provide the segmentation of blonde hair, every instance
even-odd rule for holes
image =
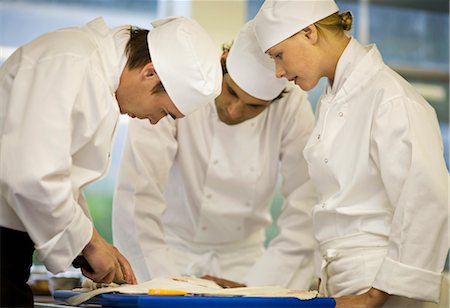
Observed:
[[[350,11],[346,11],[342,13],[337,12],[314,23],[316,27],[317,27],[319,31],[324,30],[324,29],[339,34],[341,34],[347,31],[351,30],[353,19],[352,15]]]

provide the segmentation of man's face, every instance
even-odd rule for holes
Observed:
[[[116,93],[116,97],[119,104],[120,112],[128,115],[133,118],[148,119],[151,124],[156,124],[159,120],[168,115],[174,118],[182,118],[184,116],[173,103],[165,91],[155,92],[152,90],[161,82],[151,63],[142,69],[129,70],[125,68],[121,76],[120,83]]]
[[[222,84],[222,91],[215,101],[217,112],[220,120],[228,125],[235,125],[255,117],[265,110],[269,106],[272,101],[268,101],[255,98],[244,91],[232,80],[229,74],[225,74]]]

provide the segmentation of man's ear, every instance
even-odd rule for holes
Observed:
[[[228,49],[224,49],[221,56],[221,63],[224,64],[228,55],[229,51]]]
[[[152,62],[149,62],[142,68],[140,73],[143,79],[148,79],[156,77],[158,77],[155,69]]]

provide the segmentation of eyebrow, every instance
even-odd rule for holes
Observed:
[[[277,53],[281,53],[276,51],[277,50],[273,50],[269,51],[269,49],[266,53],[271,59],[275,59],[273,58],[275,57]]]

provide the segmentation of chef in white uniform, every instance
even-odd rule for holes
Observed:
[[[215,101],[183,119],[165,119],[153,128],[138,120],[130,121],[123,156],[118,184],[113,204],[113,241],[130,261],[140,282],[161,276],[178,275],[214,276],[250,286],[275,285],[308,290],[314,271],[313,251],[317,247],[312,234],[311,207],[316,201],[316,195],[309,178],[302,152],[314,124],[314,117],[305,93],[285,80],[274,78],[274,66],[269,57],[261,53],[254,37],[252,24],[248,23],[241,29],[224,63],[224,78],[221,94]],[[279,234],[264,248],[265,228],[271,221],[270,206],[280,173],[281,187],[284,199],[283,210],[278,220]]]
[[[313,209],[314,230],[323,258],[320,291],[323,295],[337,297],[337,307],[381,307],[420,307],[422,301],[438,302],[443,268],[448,249],[448,173],[444,162],[442,141],[435,111],[403,78],[385,65],[375,45],[363,46],[354,38],[346,35],[345,31],[350,29],[353,20],[349,11],[341,14],[334,0],[306,1],[265,1],[255,19],[255,32],[262,50],[275,60],[277,77],[286,77],[305,90],[313,88],[321,77],[327,77],[329,82],[316,110],[316,126],[304,151],[311,177],[320,195],[320,200]]]
[[[120,282],[137,283],[128,261],[99,235],[93,226],[82,190],[88,184],[102,177],[108,170],[114,134],[120,113],[145,119],[145,124],[155,123],[168,114],[174,117],[181,117],[209,102],[220,93],[222,76],[218,60],[221,54],[203,28],[191,19],[181,17],[156,21],[152,31],[125,26],[109,29],[101,17],[83,26],[63,29],[42,36],[18,49],[0,68],[0,166],[1,306],[33,306],[31,289],[26,284],[31,266],[33,250],[37,251],[37,257],[51,272],[56,273],[66,270],[77,255],[82,254],[94,271],[82,270],[84,275],[98,282]]]

